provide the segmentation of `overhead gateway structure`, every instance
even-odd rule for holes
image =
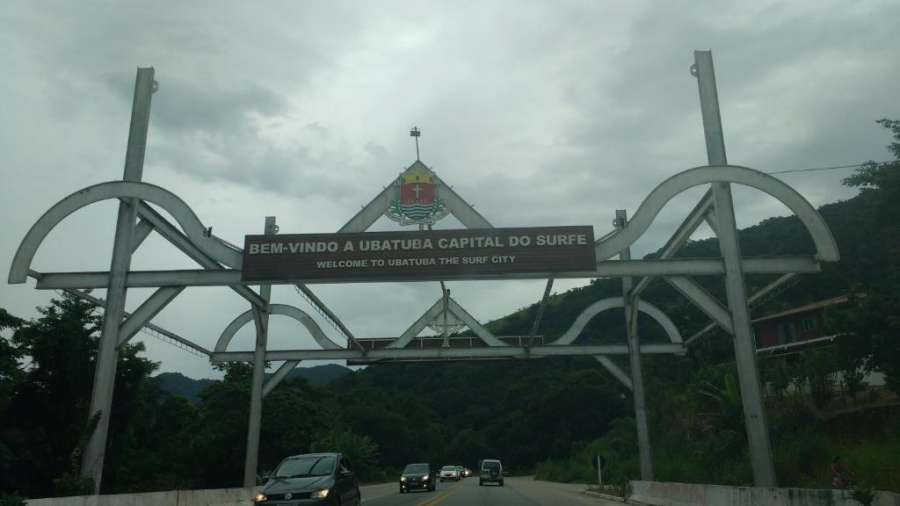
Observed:
[[[733,339],[755,482],[759,487],[776,485],[771,447],[762,402],[748,305],[799,273],[819,271],[821,262],[836,262],[840,256],[830,231],[815,209],[790,186],[762,172],[727,163],[710,51],[697,51],[691,71],[697,77],[709,164],[679,172],[653,189],[629,220],[625,211],[616,211],[614,230],[595,240],[592,227],[495,228],[418,158],[418,128],[411,132],[417,142],[417,160],[334,234],[279,234],[274,216],[266,218],[262,235],[247,236],[243,249],[214,236],[184,201],[166,189],[141,181],[151,98],[156,86],[152,67],[138,70],[123,180],[91,185],[62,199],[39,218],[21,242],[10,267],[8,283],[23,283],[32,276],[38,289],[64,290],[105,308],[90,410],[99,420],[84,452],[81,472],[100,489],[118,349],[142,329],[150,329],[218,362],[245,361],[254,363],[244,483],[255,485],[262,400],[301,360],[340,360],[367,364],[414,360],[527,359],[565,355],[591,355],[633,392],[642,479],[652,479],[653,473],[641,371],[641,354],[684,354],[686,345],[671,319],[639,296],[652,280],[661,278],[698,307]],[[442,295],[398,337],[358,338],[308,286],[317,283],[393,282],[413,280],[440,281]],[[93,203],[112,199],[120,201],[110,269],[104,272],[37,272],[30,264],[47,234],[67,216]],[[731,194],[732,184],[750,186],[779,200],[798,217],[815,243],[815,255],[772,258],[745,258],[740,253]],[[446,280],[547,279],[541,304],[529,335],[497,337],[450,295]],[[227,324],[212,351],[150,321],[186,287],[225,286],[248,301],[250,309]],[[537,332],[555,278],[622,277],[622,297],[599,300],[588,306],[562,335],[549,340]],[[654,260],[631,260],[630,246],[646,231],[665,204],[677,195],[698,185],[710,188]],[[151,232],[158,233],[199,265],[200,269],[140,271],[131,269],[131,256]],[[587,345],[576,341],[592,318],[608,310],[623,310],[626,326],[625,344]],[[269,318],[274,315],[295,319],[319,346],[313,349],[271,350],[267,345]],[[292,284],[317,312],[347,339],[342,345],[329,338],[313,317],[296,306],[271,302],[271,284]],[[673,256],[704,221],[718,235],[720,258],[674,260]],[[637,313],[645,313],[664,329],[670,343],[640,344]],[[721,303],[692,279],[697,276],[724,277],[728,304]],[[228,350],[236,331],[252,322],[257,333],[252,351]],[[748,298],[743,276],[749,274],[782,274],[768,287]],[[381,216],[419,229],[406,232],[365,232]],[[130,314],[124,311],[128,288],[157,288]],[[460,230],[433,230],[432,224],[451,214],[467,228]],[[615,354],[629,357],[627,373],[609,358]],[[265,382],[266,362],[282,362],[275,374]],[[97,287],[108,290],[104,301],[86,292]],[[475,335],[464,339],[451,336],[466,327]],[[426,327],[438,333],[432,337],[419,337]]]

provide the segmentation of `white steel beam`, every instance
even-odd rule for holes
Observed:
[[[735,355],[754,480],[756,487],[777,487],[774,463],[756,361],[756,348],[750,321],[738,233],[734,212],[730,182],[719,181],[712,184],[717,224],[716,228],[721,253],[726,269],[725,278],[726,292],[733,330]],[[712,56],[710,51],[695,51],[695,63],[692,69],[697,77],[709,165],[724,167],[727,163]],[[794,211],[810,232],[816,245],[818,257],[827,260],[837,260],[839,256],[833,237],[821,217],[805,200],[789,187],[784,186],[792,195],[783,194],[782,197],[799,198],[807,207],[795,209],[791,204],[772,192],[768,192],[780,200]]]
[[[272,376],[270,376],[263,386],[262,394],[263,398],[267,395],[279,384],[287,377],[289,373],[299,365],[300,361],[296,360],[291,361],[285,361],[276,371]]]
[[[496,337],[473,317],[460,305],[452,298],[448,296],[448,303],[449,311],[461,320],[479,337],[489,346],[500,347],[504,347],[508,346],[507,344]]]
[[[543,295],[533,323],[530,335],[532,337],[536,336],[547,304],[549,299],[554,281],[552,277],[547,279]]]
[[[457,348],[410,348],[400,349],[382,348],[364,352],[353,349],[331,350],[269,350],[266,355],[266,361],[303,360],[355,360],[412,359],[430,360],[472,358],[511,358],[526,359],[550,356],[599,355],[624,355],[628,353],[628,346],[624,345],[596,345],[588,346],[566,345],[553,345],[526,347],[520,346]],[[685,349],[682,343],[641,344],[640,350],[642,354],[684,354]],[[229,352],[214,352],[210,360],[215,363],[234,361],[252,361],[254,356],[253,351],[233,351]]]
[[[636,426],[641,480],[652,481],[653,477],[652,457],[643,380],[640,347],[640,340],[638,330],[638,316],[640,300],[633,292],[633,277],[624,277],[622,281],[623,305],[626,328],[626,336],[629,352],[630,373],[633,393],[632,397]],[[616,210],[616,227],[624,227],[627,222],[627,212],[623,210]],[[631,259],[630,247],[626,247],[620,254],[620,259],[626,261]]]
[[[689,239],[706,217],[706,213],[710,210],[713,204],[712,197],[712,190],[710,189],[702,197],[668,241],[663,248],[658,258],[662,260],[671,258]],[[644,277],[637,282],[631,292],[635,298],[642,293],[654,278],[650,277]]]
[[[184,290],[185,287],[163,287],[158,289],[135,310],[119,327],[119,341],[118,345],[121,346],[128,342],[138,331],[148,323],[167,305]]]
[[[329,319],[333,322],[344,335],[352,345],[361,348],[361,345],[357,342],[355,337],[352,333],[338,317],[335,313],[330,310],[324,302],[320,299],[303,283],[295,283],[296,288],[301,291],[303,295]]]
[[[664,277],[667,282],[699,308],[725,331],[732,335],[733,331],[731,316],[727,308],[726,308],[702,287],[686,277]]]
[[[131,264],[134,230],[137,219],[135,207],[136,199],[131,204],[119,203],[118,214],[109,273],[106,280],[107,296],[99,345],[97,352],[90,405],[88,413],[90,419],[97,418],[96,428],[90,434],[82,455],[81,476],[93,481],[94,493],[99,494],[101,487],[118,358],[119,330],[124,314],[127,290],[126,279]],[[155,85],[153,68],[139,68],[137,72],[123,177],[125,181],[137,182],[141,180],[148,130],[151,100]],[[41,241],[43,236],[33,235],[35,248]],[[27,262],[26,269],[30,267],[31,257],[26,254]],[[27,235],[20,248],[27,243]]]
[[[152,225],[154,229],[174,246],[207,270],[218,271],[224,270],[222,264],[198,247],[186,236],[182,233],[159,213],[144,202],[139,202],[137,212],[142,219]],[[229,287],[257,307],[263,303],[261,297],[248,287],[240,284],[233,284]]]
[[[771,283],[758,291],[748,299],[748,305],[752,308],[760,303],[764,298],[767,295],[777,288],[791,280],[796,278],[797,274],[795,273],[788,273],[781,276]],[[712,322],[686,340],[684,345],[689,345],[713,329],[717,326],[717,322]]]
[[[620,368],[620,367],[607,356],[595,356],[596,360],[625,387],[630,390],[633,390],[633,386],[632,381],[628,373]]]
[[[136,226],[133,232],[132,245],[131,247],[132,253],[136,251],[153,230],[153,226],[145,220],[141,219]]]
[[[260,284],[260,296],[266,303],[262,306],[252,306],[256,329],[255,347],[253,354],[253,366],[251,388],[251,394],[246,445],[243,486],[247,488],[256,486],[258,463],[258,455],[262,417],[262,403],[264,387],[269,321],[271,290],[271,284]],[[276,219],[272,215],[265,218],[264,231],[265,235],[274,235],[276,231]]]
[[[177,334],[157,325],[148,322],[144,326],[144,328],[151,330],[183,345],[206,356],[210,356],[212,352],[205,348]],[[105,307],[105,301],[82,291],[74,289],[65,289],[64,291],[99,307]],[[40,273],[33,271],[28,275],[36,279],[40,278]],[[132,315],[127,311],[123,313],[126,318]]]
[[[442,312],[443,308],[443,300],[439,299],[431,306],[405,331],[394,341],[387,346],[387,348],[394,349],[404,348]]]

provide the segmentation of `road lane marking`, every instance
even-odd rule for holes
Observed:
[[[424,501],[417,504],[417,506],[434,506],[438,504],[444,500],[452,494],[453,490],[447,490],[441,493],[434,497]]]

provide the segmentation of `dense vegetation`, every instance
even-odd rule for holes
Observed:
[[[501,456],[512,469],[561,480],[592,480],[589,455],[604,453],[610,465],[606,477],[617,481],[638,476],[630,394],[588,357],[532,361],[389,365],[369,368],[318,386],[294,377],[275,389],[265,400],[259,467],[270,470],[284,455],[334,448],[349,453],[364,479],[393,478],[395,470],[407,462],[425,460],[474,466],[480,457]],[[883,370],[894,393],[900,388],[900,303],[897,288],[900,284],[900,163],[866,165],[846,182],[861,189],[859,196],[820,208],[838,242],[843,259],[819,275],[806,276],[759,307],[756,315],[845,293],[855,294],[851,308],[828,318],[835,332],[853,332],[855,338],[796,358],[761,361],[762,376],[773,386],[767,402],[780,482],[786,485],[826,485],[830,455],[845,454],[858,475],[878,487],[898,490],[898,412],[887,406],[835,417],[827,410],[860,392],[859,370]],[[77,478],[80,451],[93,425],[87,416],[99,324],[98,311],[77,299],[62,297],[41,310],[41,318],[26,322],[0,310],[0,491],[16,491],[32,497],[78,493],[91,487]],[[121,350],[104,481],[104,492],[235,486],[241,482],[251,369],[242,364],[228,366],[223,380],[208,383],[193,400],[166,392],[150,376],[158,366],[142,357],[140,343]],[[729,338],[712,332],[685,357],[647,357],[645,372],[657,479],[749,484],[751,477]],[[795,218],[773,218],[741,232],[742,248],[747,256],[812,252],[810,240]],[[622,293],[618,280],[595,280],[590,285],[551,297],[539,331],[549,339],[564,332],[583,309],[598,299]],[[672,316],[685,336],[705,326],[708,320],[664,283],[655,282],[644,295]],[[623,315],[612,311],[593,320],[581,337],[588,342],[621,342]],[[538,307],[533,305],[489,324],[497,334],[528,334]],[[690,242],[680,255],[687,257],[716,256],[715,240]],[[663,339],[654,323],[641,320],[641,336],[645,343]],[[698,279],[712,294],[722,297],[721,279]],[[772,280],[767,275],[747,278],[752,292]],[[811,385],[813,395],[792,393],[791,385]],[[827,374],[843,370],[843,384],[835,385]],[[883,122],[900,141],[900,123]],[[900,142],[890,147],[900,159]]]

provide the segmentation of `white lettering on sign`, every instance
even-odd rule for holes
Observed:
[[[332,260],[315,262],[318,269],[352,268],[369,268],[369,260],[365,259],[358,259],[356,260],[342,260],[336,261]]]
[[[293,254],[304,253],[317,253],[334,252],[338,251],[339,246],[337,241],[317,241],[315,242],[297,242],[285,243],[281,242],[259,243],[251,243],[249,246],[249,254],[253,255],[262,254],[282,254],[289,253]]]
[[[583,234],[557,234],[553,235],[538,235],[536,238],[536,246],[562,246],[583,245],[587,245],[587,237]]]

